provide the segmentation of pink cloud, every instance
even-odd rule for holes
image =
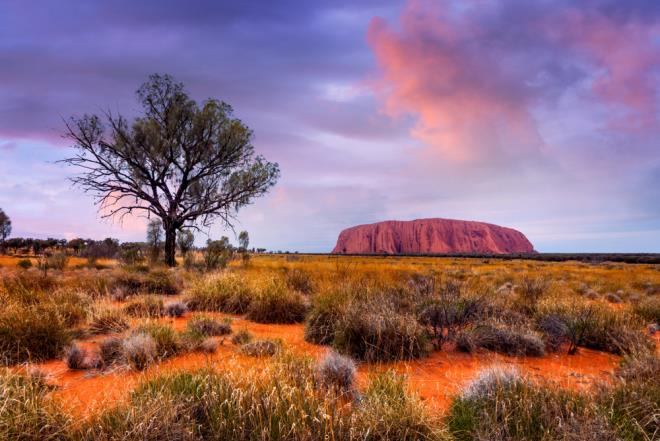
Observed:
[[[610,16],[596,8],[578,9],[560,4],[550,7],[474,1],[461,4],[460,8],[436,2],[411,0],[402,12],[398,29],[379,18],[373,18],[368,31],[368,39],[381,71],[372,85],[383,101],[383,111],[393,117],[412,115],[417,119],[411,134],[429,147],[425,153],[460,162],[490,162],[540,158],[551,149],[541,135],[535,113],[538,108],[551,108],[563,95],[574,94],[605,107],[609,115],[602,128],[613,130],[657,127],[658,109],[657,81],[660,58],[657,23]]]

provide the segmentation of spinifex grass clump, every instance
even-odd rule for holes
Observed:
[[[147,294],[173,295],[179,292],[179,287],[171,272],[166,270],[140,271],[130,271],[126,269],[114,271],[113,287],[124,292],[126,295]]]
[[[0,373],[0,440],[38,440],[48,441],[73,439],[71,428],[72,421],[59,407],[49,395],[53,387],[46,385],[41,377],[16,373],[3,369]]]
[[[255,357],[269,357],[273,356],[280,351],[282,345],[280,341],[268,340],[257,340],[245,343],[241,347],[241,352],[247,355]]]
[[[86,439],[157,440],[183,439],[198,440],[210,439],[253,440],[293,440],[310,441],[322,439],[347,440],[441,440],[438,421],[425,412],[418,399],[407,390],[402,379],[390,373],[375,377],[359,402],[349,402],[342,396],[319,388],[316,381],[316,369],[312,361],[283,354],[271,364],[251,370],[203,371],[170,373],[153,379],[141,385],[132,393],[129,402],[107,410],[93,418],[84,428]]]
[[[124,312],[120,309],[108,307],[102,307],[93,311],[88,328],[92,334],[118,333],[128,329],[129,325]]]
[[[152,338],[156,345],[156,356],[160,359],[162,359],[176,355],[181,350],[182,346],[180,338],[176,331],[170,326],[165,324],[154,322],[148,322],[137,327],[133,333],[135,335],[146,335]]]
[[[660,324],[660,296],[654,296],[645,298],[633,305],[633,312],[642,318],[646,321],[650,323]]]
[[[660,439],[660,356],[651,352],[644,352],[626,358],[616,373],[614,382],[611,388],[604,388],[600,394],[599,401],[606,415],[621,437],[626,440],[651,440]]]
[[[353,391],[356,373],[356,366],[352,359],[346,357],[334,352],[329,352],[322,360],[319,364],[318,373],[320,381],[324,386],[331,388],[336,388],[342,391],[349,392]]]
[[[543,356],[545,352],[545,346],[541,337],[536,333],[530,330],[519,327],[514,327],[503,324],[493,323],[483,323],[463,332],[457,336],[457,349],[467,352],[472,352],[478,348],[483,348],[508,355],[513,356]]]
[[[256,322],[263,323],[293,323],[302,322],[308,309],[307,303],[305,299],[300,293],[290,290],[283,281],[277,278],[270,278],[260,287],[251,302],[247,310],[247,318]]]
[[[162,299],[156,296],[150,295],[134,297],[124,308],[124,312],[129,315],[134,317],[153,318],[163,317],[165,311]]]
[[[523,377],[514,370],[498,368],[491,368],[481,372],[478,376],[452,404],[446,420],[449,430],[456,441],[491,440],[547,441],[554,440],[616,440],[615,433],[602,415],[598,414],[595,407],[591,405],[589,400],[575,393],[563,390],[551,384],[535,383]]]
[[[624,311],[615,311],[607,307],[579,302],[562,303],[552,302],[539,307],[536,316],[538,326],[557,347],[556,342],[568,342],[568,354],[574,354],[580,346],[610,352],[616,354],[624,354],[634,352],[649,347],[650,343],[642,331],[642,323],[633,315]]]
[[[226,335],[231,333],[231,323],[228,321],[219,321],[204,315],[195,315],[187,322],[187,328],[188,332],[201,335],[206,337],[211,336],[217,336]]]
[[[245,278],[232,273],[225,272],[223,273],[210,275],[193,285],[187,295],[185,301],[189,309],[196,311],[224,312],[228,313],[241,314],[245,313],[249,306],[253,296],[253,290],[248,284]]]
[[[398,312],[392,303],[385,296],[377,296],[370,299],[356,299],[349,304],[342,315],[336,320],[332,343],[333,347],[342,353],[360,360],[371,361],[379,361],[402,360],[419,358],[427,354],[430,349],[430,341],[429,336],[425,328],[419,324],[413,315]]]
[[[8,364],[49,359],[59,356],[64,348],[71,342],[72,332],[58,305],[50,303],[44,304],[24,305],[13,303],[4,306],[0,314],[0,363]]]

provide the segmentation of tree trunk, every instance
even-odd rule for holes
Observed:
[[[176,255],[176,234],[177,228],[173,225],[168,223],[164,223],[165,235],[165,261],[168,266],[172,267],[176,266],[175,253]]]

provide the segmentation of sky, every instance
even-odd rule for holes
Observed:
[[[404,220],[435,217],[485,221],[518,229],[542,252],[660,252],[660,2],[656,0],[420,0],[374,1],[322,0],[240,1],[162,0],[95,2],[82,0],[0,0],[0,207],[13,219],[13,236],[118,238],[129,241],[145,239],[145,219],[101,220],[93,200],[67,181],[73,170],[55,162],[72,154],[71,145],[62,137],[64,118],[109,110],[131,116],[140,112],[134,92],[150,73],[168,73],[183,83],[194,99],[219,98],[232,104],[236,115],[254,130],[256,151],[280,165],[282,176],[270,193],[239,212],[236,231],[248,230],[254,247],[305,252],[330,252],[340,231],[348,226],[392,219]],[[231,233],[218,224],[196,238],[200,242]]]

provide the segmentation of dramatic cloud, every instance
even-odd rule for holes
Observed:
[[[139,112],[133,93],[151,72],[169,73],[185,83],[196,100],[214,97],[226,100],[255,132],[255,147],[269,159],[280,163],[283,177],[272,193],[241,212],[239,229],[248,229],[254,245],[283,250],[328,251],[342,227],[374,221],[438,216],[489,221],[522,229],[541,251],[660,251],[660,96],[660,2],[640,0],[456,0],[318,1],[288,0],[267,5],[260,1],[159,1],[67,2],[6,0],[0,4],[0,206],[13,217],[15,235],[118,237],[124,240],[142,240],[145,219],[125,219],[124,225],[101,221],[92,200],[66,182],[71,171],[55,162],[71,153],[61,135],[63,117],[110,110],[131,116]],[[206,232],[213,237],[230,233],[218,226]]]

